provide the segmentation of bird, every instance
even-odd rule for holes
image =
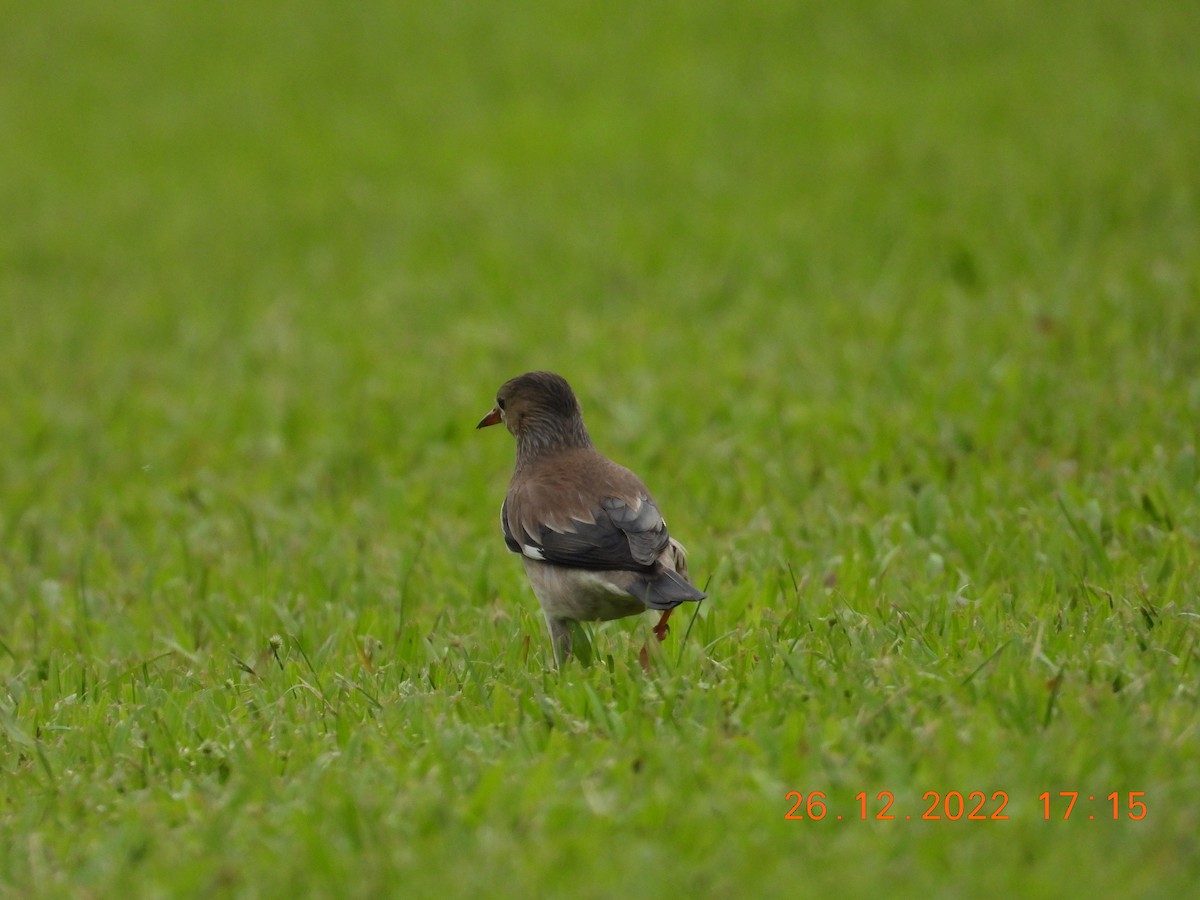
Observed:
[[[708,596],[689,581],[686,550],[670,533],[656,502],[639,476],[601,454],[594,446],[584,424],[581,407],[569,383],[560,375],[546,371],[531,371],[508,380],[497,391],[494,406],[477,425],[479,429],[503,423],[516,439],[516,462],[501,510],[501,526],[508,551],[519,554],[547,624],[556,665],[560,669],[572,652],[570,622],[611,620],[654,610],[662,614],[653,631],[660,642],[666,639],[670,614],[680,603],[703,600]]]

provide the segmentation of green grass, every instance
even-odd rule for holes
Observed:
[[[11,896],[879,896],[1181,896],[1200,880],[1200,461],[1200,85],[1194,47],[1200,16],[1189,3],[772,3],[577,4],[83,3],[6,4],[0,38],[0,895]],[[594,627],[595,663],[555,673],[536,603],[497,526],[514,447],[506,434],[472,430],[502,380],[532,367],[560,370],[577,387],[598,445],[649,482],[712,599],[678,622],[649,676],[636,662],[649,622]],[[926,791],[1007,792],[1007,821],[920,821]],[[825,820],[785,821],[790,790],[827,794]],[[1112,821],[1107,794],[1145,791],[1146,819]],[[894,794],[893,822],[858,820],[858,792]],[[1058,791],[1084,794],[1067,822]],[[1043,821],[1041,792],[1056,794],[1054,821]]]

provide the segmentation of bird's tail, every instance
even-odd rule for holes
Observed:
[[[684,602],[704,600],[707,595],[691,584],[676,572],[665,566],[660,566],[657,571],[648,574],[637,582],[631,591],[651,609],[662,610],[670,610]]]

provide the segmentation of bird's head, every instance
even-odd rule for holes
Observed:
[[[549,450],[592,446],[582,420],[581,408],[568,382],[556,373],[537,371],[523,374],[504,383],[497,392],[495,406],[478,424],[478,428],[503,423],[517,439],[519,453],[535,453]]]

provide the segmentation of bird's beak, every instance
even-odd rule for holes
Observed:
[[[491,410],[477,425],[477,429],[498,424],[502,421],[501,413],[498,407]]]

